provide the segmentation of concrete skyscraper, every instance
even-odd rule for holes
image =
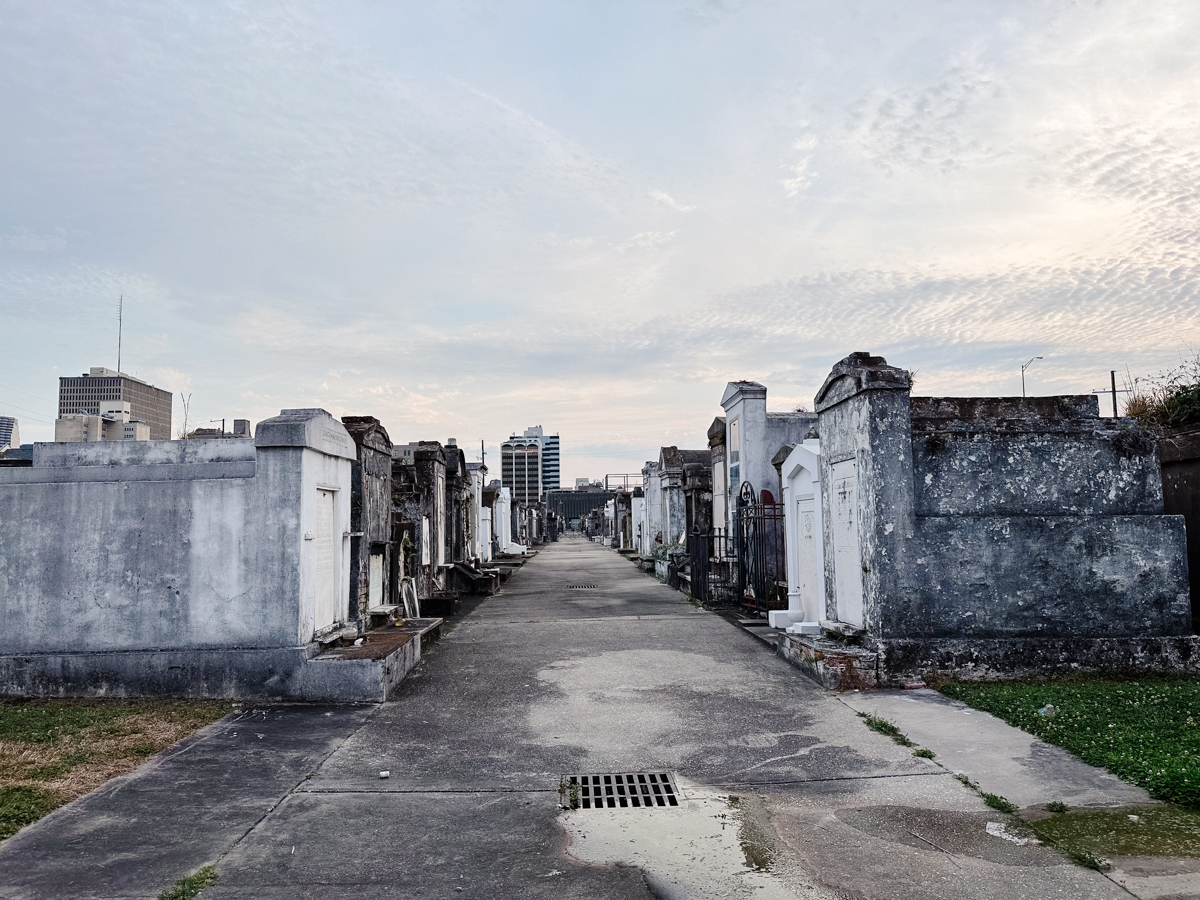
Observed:
[[[129,419],[149,425],[149,440],[171,440],[172,410],[173,395],[131,376],[101,367],[92,367],[89,372],[77,377],[60,377],[58,419],[81,415],[94,417],[101,415],[101,404],[106,402],[128,404]]]
[[[20,446],[20,440],[18,424],[18,420],[14,417],[0,416],[0,453],[11,447],[16,448]]]
[[[509,488],[515,502],[530,503],[539,501],[546,491],[559,489],[560,478],[559,435],[545,435],[542,426],[535,426],[526,429],[523,435],[513,435],[501,445],[501,484]]]

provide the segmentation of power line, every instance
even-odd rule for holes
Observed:
[[[10,412],[2,410],[18,410],[26,414],[24,415],[12,415],[12,417],[21,420],[27,420],[36,422],[40,424],[51,425],[55,423],[51,420],[44,419],[32,412],[15,406],[7,407],[0,407],[0,414],[10,415]]]
[[[49,403],[56,402],[51,399],[31,394],[27,392],[16,389],[9,386],[0,384],[0,388],[18,393]]]

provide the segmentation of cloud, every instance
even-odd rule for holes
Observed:
[[[648,195],[657,203],[665,205],[677,211],[684,212],[688,212],[693,211],[696,207],[682,204],[665,192],[660,190],[651,190]]]
[[[57,252],[63,250],[67,245],[64,231],[59,229],[49,234],[37,234],[24,227],[17,227],[10,233],[6,235],[0,235],[0,248],[29,253],[38,253]]]
[[[193,377],[170,367],[159,367],[154,370],[154,383],[159,387],[175,393],[183,394],[192,392]]]
[[[335,5],[323,1],[105,6],[68,1],[66,6],[13,8],[0,35],[0,116],[19,137],[0,148],[0,321],[17,333],[5,384],[41,396],[59,373],[115,359],[115,298],[126,296],[125,359],[173,389],[190,376],[197,420],[221,415],[263,418],[289,405],[379,415],[397,441],[434,436],[495,440],[536,421],[555,428],[596,466],[649,457],[663,443],[700,446],[725,380],[760,378],[781,404],[803,403],[844,353],[868,348],[921,371],[920,391],[1012,392],[1018,364],[1036,353],[1039,390],[1090,390],[1109,368],[1162,369],[1182,342],[1200,343],[1196,320],[1200,235],[1200,113],[1191,87],[1200,76],[1199,11],[1118,1],[1095,6],[912,2],[900,14],[864,0],[833,6],[741,3],[578,7],[567,20],[539,0],[529,7]]]

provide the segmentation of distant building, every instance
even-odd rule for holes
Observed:
[[[20,445],[20,440],[18,422],[16,418],[5,416],[0,416],[0,453],[10,448],[18,448]]]
[[[150,440],[150,425],[132,418],[129,402],[100,401],[98,414],[92,415],[85,413],[72,414],[60,417],[55,423],[55,442],[144,441]]]
[[[513,437],[501,444],[501,476],[502,486],[509,488],[513,501],[517,503],[535,503],[539,501],[542,493],[542,447],[539,437]]]
[[[546,435],[542,426],[534,426],[526,429],[522,436],[513,435],[501,445],[502,467],[501,473],[503,486],[511,488],[513,500],[519,503],[529,503],[538,502],[546,491],[557,491],[560,487],[560,455],[558,434]]]
[[[541,425],[525,429],[524,438],[536,437],[540,442],[542,449],[542,466],[541,479],[543,492],[560,489],[560,458],[559,435],[555,434],[549,435],[544,434]]]
[[[593,489],[586,485],[578,490],[569,490],[547,491],[545,495],[545,506],[548,511],[554,512],[567,527],[574,529],[579,527],[580,520],[593,510],[604,507],[606,503],[614,498],[615,494],[598,488]]]
[[[129,421],[148,425],[149,440],[171,440],[172,394],[131,376],[102,367],[92,367],[89,372],[77,377],[60,377],[59,409],[57,414],[60,420],[75,416],[98,417],[102,415],[101,403],[124,403],[129,405]],[[56,423],[56,441],[59,429]],[[114,438],[90,438],[96,440]]]
[[[196,440],[231,439],[252,439],[253,435],[250,421],[246,419],[234,419],[232,431],[226,431],[223,424],[221,429],[209,428],[198,428],[189,434],[189,439]]]

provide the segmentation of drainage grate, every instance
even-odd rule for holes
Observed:
[[[614,808],[678,807],[679,803],[676,786],[670,773],[649,773],[593,774],[563,776],[560,782],[561,806],[573,809]]]
[[[595,584],[577,584],[575,585],[568,585],[566,589],[574,590],[597,589],[599,585]]]

